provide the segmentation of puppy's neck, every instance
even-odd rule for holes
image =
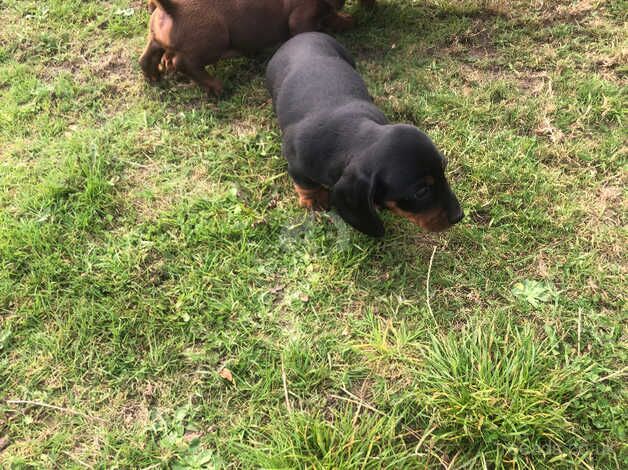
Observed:
[[[353,151],[350,159],[358,158],[365,169],[372,165],[376,165],[381,158],[381,154],[377,150],[378,146],[387,135],[389,126],[388,124],[381,124],[370,119],[365,119],[356,125],[355,129],[350,138],[350,147]]]
[[[357,123],[353,123],[353,129],[349,139],[352,145],[363,150],[366,147],[370,147],[380,140],[385,135],[387,126],[379,123],[371,119],[366,118]]]

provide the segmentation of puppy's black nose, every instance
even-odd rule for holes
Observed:
[[[464,212],[460,209],[456,211],[452,214],[453,213],[448,214],[448,220],[451,225],[452,225],[456,224],[462,220],[464,216]]]
[[[458,200],[456,196],[447,184],[447,195],[445,201],[444,207],[447,217],[447,219],[450,225],[456,224],[462,220],[464,216],[464,213]]]

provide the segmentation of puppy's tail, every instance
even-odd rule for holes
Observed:
[[[148,6],[151,13],[157,8],[159,8],[163,10],[167,13],[172,16],[176,10],[176,5],[170,0],[148,0]]]

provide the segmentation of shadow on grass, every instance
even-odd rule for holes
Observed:
[[[494,23],[497,18],[504,17],[503,14],[492,9],[476,7],[458,8],[427,3],[423,5],[414,5],[382,4],[372,11],[355,10],[357,28],[337,37],[349,46],[358,59],[379,62],[387,56],[404,52],[404,48],[391,48],[391,45],[411,40],[416,44],[426,43],[430,51],[448,48],[451,34],[472,23],[479,23],[484,26]],[[476,45],[481,45],[485,38],[478,36]]]

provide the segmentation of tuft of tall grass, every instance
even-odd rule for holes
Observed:
[[[573,404],[590,386],[587,373],[590,369],[586,360],[566,354],[555,336],[538,338],[529,327],[509,328],[501,334],[494,327],[478,328],[433,337],[424,348],[424,365],[416,376],[415,389],[406,395],[402,408],[408,423],[413,426],[428,424],[431,446],[452,455],[459,454],[461,460],[473,465],[491,462],[525,468],[529,466],[529,457],[534,455],[536,460],[556,463],[562,460],[565,446],[576,448],[582,439]]]
[[[368,412],[358,415],[354,406],[332,411],[330,416],[313,415],[302,412],[273,416],[267,426],[252,433],[248,444],[242,448],[241,459],[251,468],[291,469],[295,468],[324,469],[404,468],[413,467],[418,463],[412,448],[408,448],[403,440],[398,437],[398,420]]]

